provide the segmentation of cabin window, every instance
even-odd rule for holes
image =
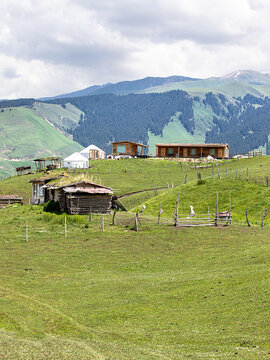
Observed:
[[[196,148],[191,148],[191,155],[196,155]]]
[[[33,197],[36,198],[37,196],[37,184],[33,184]]]
[[[210,155],[215,155],[215,149],[210,149]]]
[[[174,153],[174,149],[172,148],[168,148],[168,155],[173,155]]]
[[[126,153],[126,145],[118,145],[118,153]]]
[[[44,189],[42,185],[40,183],[39,188],[39,192],[38,193],[39,197],[45,196],[44,195]]]

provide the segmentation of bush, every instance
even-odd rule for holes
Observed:
[[[59,214],[60,212],[60,206],[58,201],[53,201],[51,200],[44,204],[44,209],[42,209],[46,212],[49,212]]]
[[[206,183],[206,180],[199,179],[197,182],[197,185],[202,185]]]

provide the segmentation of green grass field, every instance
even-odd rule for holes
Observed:
[[[104,216],[105,232],[101,231],[102,217],[94,214],[91,223],[88,216],[46,214],[41,206],[10,206],[0,211],[0,358],[11,360],[68,359],[121,359],[205,359],[245,359],[260,360],[270,358],[269,324],[269,276],[270,226],[260,227],[261,214],[269,207],[269,188],[260,180],[269,176],[269,157],[220,162],[218,168],[195,169],[193,164],[182,164],[176,161],[131,159],[115,161],[92,162],[88,174],[102,183],[113,187],[116,193],[121,194],[169,184],[170,189],[159,190],[158,194],[152,190],[131,196],[130,201],[134,211],[139,208],[138,200],[146,205],[145,214],[139,213],[139,232],[134,231],[134,213],[117,212],[116,225],[112,226],[112,216]],[[180,207],[186,214],[191,203],[197,213],[204,212],[208,206],[215,208],[215,193],[219,192],[219,210],[227,210],[229,191],[232,199],[233,225],[226,227],[196,228],[176,228],[170,225],[157,225],[157,215],[160,202],[164,211],[161,219],[172,218],[176,197],[180,192]],[[28,175],[14,177],[0,182],[1,192],[15,191],[28,197],[31,192]],[[245,224],[244,211],[249,210],[251,228]],[[197,171],[200,171],[205,184],[197,185]],[[64,231],[65,215],[67,219],[67,238]],[[28,242],[26,242],[26,224],[28,231]],[[128,205],[128,197],[122,200]],[[188,184],[183,184],[186,175]],[[180,186],[172,188],[172,184]]]
[[[64,216],[43,213],[41,207],[27,207],[7,208],[1,215],[1,234],[0,249],[1,253],[0,318],[0,355],[5,359],[187,359],[234,359],[237,354],[240,359],[267,359],[270,352],[268,332],[269,324],[268,294],[269,282],[269,228],[249,228],[237,225],[225,228],[179,230],[171,226],[159,226],[149,223],[142,225],[139,232],[132,231],[130,226],[111,226],[111,215],[105,218],[105,232],[101,233],[101,216],[95,216],[88,227],[88,217],[68,216],[68,237],[64,238]],[[25,223],[27,219],[29,230],[29,241],[25,242]],[[121,222],[121,212],[117,221]]]

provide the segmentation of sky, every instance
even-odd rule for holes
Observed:
[[[161,76],[180,75],[204,78],[224,75],[234,71],[249,69],[266,73],[270,72],[270,0],[56,0],[0,0],[1,21],[0,26],[0,99],[8,99],[22,97],[33,97],[52,96],[74,91],[94,85],[143,78],[147,76]]]

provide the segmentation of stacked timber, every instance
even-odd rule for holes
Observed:
[[[0,208],[4,208],[11,204],[18,204],[22,205],[23,201],[23,198],[18,197],[18,195],[5,195],[1,194],[0,197]]]

